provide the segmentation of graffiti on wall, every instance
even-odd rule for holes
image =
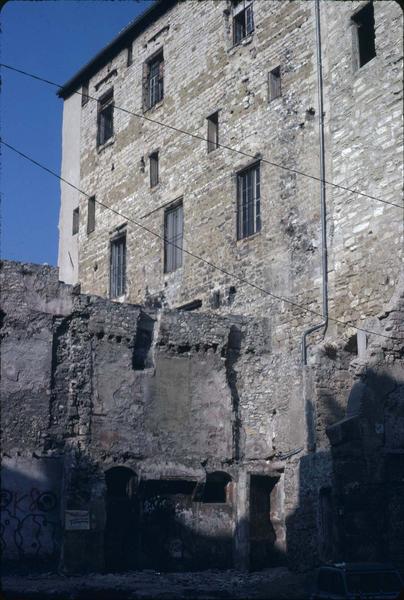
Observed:
[[[58,496],[50,490],[40,490],[33,487],[26,492],[18,492],[3,488],[0,492],[0,508],[1,512],[0,529],[0,544],[2,556],[8,559],[33,558],[44,558],[53,556],[57,549],[57,538],[60,527],[58,508]]]

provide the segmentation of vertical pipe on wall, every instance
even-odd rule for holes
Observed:
[[[319,0],[315,0],[316,41],[317,90],[318,100],[319,144],[320,174],[320,209],[321,231],[322,267],[322,311],[323,321],[305,330],[302,337],[302,359],[303,365],[307,365],[307,336],[313,332],[324,327],[326,328],[328,323],[328,267],[327,252],[326,215],[325,165],[324,125],[323,92],[322,59],[321,42],[320,11]]]

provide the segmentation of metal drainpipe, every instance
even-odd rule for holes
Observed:
[[[320,168],[320,207],[322,254],[322,310],[323,322],[312,326],[305,330],[302,337],[302,359],[303,365],[307,365],[307,336],[313,332],[323,327],[327,327],[328,321],[328,290],[327,247],[326,224],[326,201],[325,178],[325,161],[324,138],[323,84],[322,69],[321,42],[320,15],[320,9],[319,0],[315,0],[316,38],[317,70],[317,80],[319,132]]]

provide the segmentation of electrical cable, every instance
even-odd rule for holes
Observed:
[[[296,169],[279,164],[264,158],[260,156],[259,160],[274,167],[282,169],[311,179],[339,189],[389,205],[402,209],[404,208],[404,203],[403,206],[347,187],[318,177],[301,171]],[[208,143],[208,139],[203,136],[189,132],[168,124],[118,106],[115,103],[113,108],[160,126]],[[59,84],[39,76],[6,64],[0,62],[0,66],[37,80],[59,88],[64,87]],[[217,143],[218,147],[231,151],[252,159],[257,159],[257,156],[224,144]],[[98,99],[86,94],[76,91],[72,93],[92,100],[98,103]]]
[[[323,316],[318,312],[313,310],[284,297],[280,296],[261,287],[234,273],[229,272],[225,269],[182,247],[169,240],[164,236],[139,223],[113,208],[94,198],[95,202],[101,206],[109,210],[127,221],[132,223],[143,230],[160,239],[165,243],[171,245],[192,257],[236,280],[249,286],[269,296],[316,316]],[[88,194],[49,168],[35,160],[0,138],[0,143],[7,147],[25,159],[54,176],[79,192],[88,198],[93,197]],[[329,317],[330,320],[346,327],[351,327],[359,331],[393,340],[404,340],[404,337],[389,336],[379,333],[344,322],[334,317]]]

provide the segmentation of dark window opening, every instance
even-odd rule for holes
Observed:
[[[359,68],[364,65],[376,56],[375,41],[375,32],[374,9],[373,2],[370,2],[352,16],[352,20],[355,25],[356,31],[356,43],[357,63]]]
[[[86,105],[89,99],[88,95],[89,93],[89,82],[85,82],[82,87],[82,91],[81,106],[82,106]]]
[[[127,49],[127,67],[131,66],[133,61],[133,46],[134,45],[130,44]]]
[[[146,314],[141,312],[137,320],[137,326],[133,354],[132,365],[134,370],[142,370],[152,365],[148,360],[149,352],[152,344],[154,324],[154,320]]]
[[[254,28],[253,9],[253,0],[233,0],[233,43],[236,44],[253,32]]]
[[[190,480],[168,480],[147,480],[142,482],[140,490],[143,496],[166,495],[192,495],[197,482]]]
[[[211,305],[213,309],[216,309],[220,307],[221,300],[220,297],[220,291],[214,291],[212,295],[211,301]]]
[[[159,153],[156,151],[149,156],[150,168],[150,187],[155,187],[159,182]]]
[[[163,50],[156,56],[145,63],[144,90],[144,105],[147,110],[163,100],[164,94],[164,63]]]
[[[350,353],[357,355],[358,353],[358,349],[357,334],[352,334],[354,335],[350,336],[345,345],[345,350]]]
[[[208,140],[207,145],[207,152],[209,153],[214,150],[218,148],[219,142],[219,123],[218,119],[219,115],[217,111],[209,117],[207,119],[208,126],[207,135]]]
[[[72,235],[76,235],[79,231],[79,207],[77,207],[73,210],[72,221]]]
[[[113,98],[113,90],[111,90],[101,98],[98,103],[98,122],[97,141],[98,145],[102,145],[109,139],[113,136],[113,111],[114,107]]]
[[[190,311],[196,310],[200,308],[202,305],[202,301],[199,299],[197,299],[192,301],[178,307],[177,306],[177,310]]]
[[[133,472],[129,469],[125,467],[113,467],[106,472],[105,476],[106,480],[107,492],[108,497],[121,498],[125,498],[132,495],[134,490],[132,489],[137,480]]]
[[[243,171],[237,175],[237,239],[242,239],[252,235],[261,230],[260,197],[260,166],[258,162],[257,164]]]
[[[227,486],[231,480],[231,478],[228,474],[221,472],[215,472],[213,473],[207,474],[206,480],[203,491],[202,498],[202,503],[226,503],[227,499]]]
[[[183,225],[183,208],[182,203],[165,211],[165,229],[164,252],[164,271],[167,273],[175,271],[178,268],[182,266]]]
[[[280,66],[279,66],[269,72],[269,102],[281,96],[281,75]]]
[[[87,235],[95,230],[95,196],[93,196],[88,199],[88,204],[87,225]]]
[[[110,294],[112,298],[119,297],[125,293],[126,285],[126,234],[120,236],[111,242],[110,265]]]

